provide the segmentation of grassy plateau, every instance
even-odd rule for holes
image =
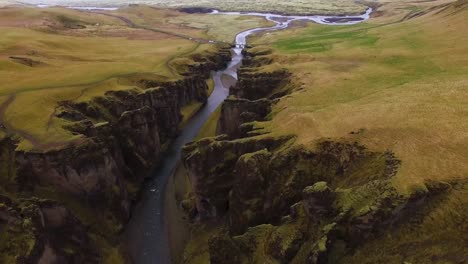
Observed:
[[[40,152],[67,147],[71,143],[81,142],[83,136],[75,135],[63,127],[73,122],[55,116],[62,101],[86,102],[109,91],[140,89],[135,82],[141,79],[148,79],[160,81],[175,81],[181,79],[180,70],[193,62],[189,57],[217,51],[216,42],[232,42],[237,33],[251,28],[269,25],[263,18],[236,16],[219,16],[181,13],[177,11],[144,6],[124,7],[116,11],[101,11],[93,13],[57,7],[43,9],[16,5],[0,8],[0,137],[13,137],[18,141],[17,151]],[[33,193],[38,197],[56,200],[66,205],[89,229],[89,233],[101,252],[103,263],[122,263],[123,259],[113,240],[119,226],[112,225],[112,215],[106,211],[96,215],[95,211],[67,194],[45,186],[37,186]],[[0,195],[16,199],[19,193],[6,191],[14,176],[14,160],[1,160],[2,172],[0,176]],[[181,109],[184,120],[181,126],[201,107],[201,103],[194,102]],[[214,83],[208,80],[209,94],[213,91]],[[136,187],[128,183],[130,189],[136,194]],[[1,252],[11,256],[15,252]],[[7,262],[1,255],[0,262]]]
[[[453,252],[460,252],[467,244],[460,235],[468,230],[465,208],[468,202],[466,179],[468,174],[468,71],[468,36],[466,28],[468,19],[468,2],[463,0],[458,1],[431,1],[418,3],[407,1],[380,1],[381,5],[368,22],[351,26],[327,26],[314,24],[300,25],[288,31],[280,31],[255,37],[253,41],[258,45],[267,45],[273,48],[275,62],[286,67],[293,73],[294,91],[275,106],[272,121],[261,124],[268,129],[280,133],[298,135],[297,143],[313,148],[317,141],[325,139],[356,141],[376,151],[392,150],[403,163],[392,183],[403,196],[424,188],[426,182],[440,182],[456,186],[459,181],[463,186],[438,203],[433,204],[418,223],[408,223],[377,240],[367,244],[342,263],[400,263],[406,257],[398,255],[402,249],[410,247],[414,253],[414,263],[458,263],[450,258]]]
[[[356,14],[364,12],[366,8],[363,4],[350,0],[335,0],[331,1],[323,0],[311,0],[307,1],[303,0],[277,1],[279,0],[260,0],[256,1],[240,0],[198,0],[194,1],[188,0],[104,0],[100,1],[92,0],[51,0],[46,2],[47,4],[54,5],[87,6],[118,6],[132,4],[142,4],[156,6],[166,8],[182,8],[193,7],[212,8],[220,10],[233,11],[245,11],[270,12],[294,14]],[[34,4],[44,4],[44,1],[36,0],[27,0],[23,2]]]
[[[57,103],[65,100],[86,101],[107,91],[134,88],[133,77],[144,75],[162,80],[179,78],[176,66],[191,54],[211,49],[212,45],[202,43],[211,40],[231,42],[237,32],[250,28],[269,24],[260,18],[229,16],[188,15],[174,11],[139,6],[121,9],[115,12],[93,14],[61,8],[42,9],[22,7],[13,7],[0,9],[0,79],[2,83],[0,90],[1,113],[0,117],[5,133],[19,134],[21,142],[19,148],[24,150],[43,149],[59,146],[78,139],[62,128],[64,120],[55,117]],[[136,25],[129,25],[129,20]]]
[[[323,140],[356,142],[377,153],[392,152],[401,163],[396,175],[390,180],[400,197],[408,197],[435,182],[448,186],[451,191],[429,202],[409,220],[371,241],[364,241],[356,251],[342,259],[342,263],[421,263],[465,263],[467,259],[460,260],[461,252],[466,252],[468,189],[466,181],[468,174],[468,44],[468,0],[398,1],[380,0],[371,3],[376,9],[369,21],[351,26],[331,26],[295,21],[289,29],[254,36],[248,41],[258,50],[273,50],[268,56],[274,63],[257,70],[263,74],[285,68],[291,73],[291,93],[275,101],[267,120],[255,123],[261,131],[272,132],[266,136],[296,135],[294,143],[312,151]],[[137,89],[135,81],[143,77],[160,81],[181,79],[178,69],[190,62],[189,57],[194,54],[212,51],[215,42],[231,43],[238,31],[271,25],[267,20],[256,17],[180,13],[176,8],[199,7],[235,11],[253,11],[295,14],[359,14],[368,7],[355,1],[291,0],[234,1],[142,0],[117,1],[77,0],[55,0],[46,2],[51,5],[100,6],[121,6],[119,10],[86,12],[59,7],[42,9],[0,0],[0,5],[13,5],[0,8],[0,136],[13,135],[19,141],[18,150],[39,152],[63,147],[72,142],[80,142],[80,137],[63,128],[69,122],[55,116],[60,101],[83,102],[112,90]],[[209,257],[207,245],[211,235],[219,231],[216,225],[207,224],[206,229],[194,227],[184,254],[195,260],[190,263],[205,263]],[[87,224],[100,220],[80,204],[65,201],[62,195],[48,189],[37,189],[38,195],[63,201]],[[191,190],[184,169],[180,167],[170,186],[181,200]],[[197,139],[215,136],[221,112],[220,107],[204,125]],[[116,247],[103,240],[104,263],[119,263],[123,261]],[[200,108],[201,103],[192,103],[183,108],[184,123]],[[31,4],[39,4],[45,1],[27,0]],[[171,201],[171,210],[181,209]],[[214,83],[207,81],[211,93]],[[366,171],[360,171],[359,176],[367,176]],[[400,252],[412,252],[402,257]]]

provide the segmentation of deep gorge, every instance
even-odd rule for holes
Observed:
[[[269,53],[264,50],[252,48],[245,51],[245,62],[240,69],[239,81],[231,92],[232,96],[223,103],[216,137],[202,139],[185,146],[182,160],[192,189],[181,203],[184,210],[194,224],[195,236],[191,238],[183,259],[184,263],[208,262],[213,263],[336,263],[344,260],[365,242],[377,239],[388,229],[396,228],[408,221],[416,221],[425,207],[435,202],[449,192],[450,186],[438,183],[427,183],[425,189],[404,197],[393,187],[392,180],[402,162],[391,152],[374,152],[354,141],[325,139],[316,143],[315,149],[309,149],[294,143],[295,135],[279,135],[273,130],[265,129],[265,123],[271,118],[270,111],[277,101],[294,89],[289,81],[292,76],[284,69],[266,73],[261,70],[269,60]],[[200,252],[191,252],[191,243],[198,245],[206,243],[208,258],[200,258]]]
[[[71,263],[89,263],[100,262],[99,246],[95,245],[90,235],[102,237],[111,244],[119,243],[118,236],[123,230],[131,214],[132,203],[136,201],[140,189],[145,179],[154,168],[160,165],[161,159],[171,143],[179,133],[179,125],[182,121],[181,108],[193,102],[206,103],[208,96],[208,87],[206,81],[210,76],[210,72],[226,67],[231,57],[229,47],[219,47],[214,53],[193,57],[196,66],[187,67],[180,80],[165,82],[141,79],[134,82],[138,89],[121,91],[112,91],[84,103],[62,102],[56,116],[74,122],[66,128],[76,135],[81,135],[82,139],[77,143],[65,147],[46,151],[15,151],[16,140],[14,135],[1,142],[1,166],[4,185],[11,197],[2,196],[2,213],[0,217],[2,227],[7,229],[11,240],[10,246],[24,263],[39,263],[43,261],[49,262],[53,260]],[[96,214],[96,220],[88,219],[90,214]],[[23,243],[29,243],[29,248],[20,248]],[[16,236],[17,232],[23,233],[25,236]],[[36,196],[41,198],[26,198]]]

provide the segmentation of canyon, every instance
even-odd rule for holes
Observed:
[[[125,64],[114,56],[94,59],[95,53],[84,59],[21,49],[15,46],[3,50],[11,68],[26,67],[30,72],[56,68],[57,58],[93,66],[96,71],[122,63],[123,67],[108,77],[59,88],[73,91],[53,96],[54,85],[32,89],[53,91],[33,104],[53,98],[54,103],[42,132],[28,131],[28,121],[10,117],[26,116],[17,108],[31,88],[26,85],[12,94],[6,89],[0,98],[0,262],[9,263],[350,263],[374,263],[378,260],[390,263],[464,263],[464,212],[467,184],[463,172],[465,164],[457,146],[464,146],[463,137],[454,132],[450,140],[420,124],[425,122],[397,122],[397,126],[389,128],[398,111],[407,118],[431,112],[416,106],[447,109],[461,117],[459,102],[437,108],[436,99],[448,96],[441,83],[447,81],[451,95],[459,92],[460,82],[451,82],[451,77],[464,79],[462,70],[449,68],[442,59],[440,39],[429,44],[421,36],[431,24],[438,35],[437,21],[458,26],[467,6],[466,0],[451,3],[417,3],[417,8],[405,8],[393,3],[371,4],[358,15],[288,15],[213,11],[209,8],[186,8],[188,14],[136,5],[121,9],[110,6],[98,8],[82,6],[59,9],[43,5],[40,15],[28,13],[31,17],[49,16],[33,24],[33,33],[61,39],[66,45],[40,40],[37,48],[67,49],[71,39],[85,36],[105,42],[113,34],[127,45],[135,45],[139,58],[124,53]],[[199,22],[228,21],[243,23],[236,31],[234,44],[226,43],[226,32],[212,33]],[[395,91],[404,86],[400,94],[411,92],[414,85],[429,78],[425,74],[438,75],[437,85],[420,87],[443,94],[435,97],[425,90],[404,99],[395,98]],[[435,152],[412,158],[421,148],[433,150],[434,145],[441,150],[439,158],[427,162]],[[438,126],[439,130],[464,126],[447,112],[445,116],[451,121]],[[147,68],[134,62],[157,57]],[[437,51],[433,63],[428,61],[429,47]],[[411,30],[424,32],[407,38],[400,37]],[[150,54],[152,40],[162,48]],[[423,65],[415,64],[416,55],[425,59]],[[409,132],[424,135],[413,141]],[[158,14],[160,21],[152,20],[151,14]],[[25,112],[33,116],[33,111],[25,105]],[[399,65],[412,73],[406,75]],[[398,46],[385,49],[390,43]]]

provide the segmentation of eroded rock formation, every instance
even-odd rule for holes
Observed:
[[[399,195],[392,182],[401,162],[390,152],[373,152],[356,142],[344,140],[337,141],[323,140],[317,143],[313,150],[294,144],[294,136],[279,136],[270,130],[259,130],[257,123],[267,121],[279,91],[287,91],[284,81],[288,73],[281,69],[274,74],[265,74],[261,69],[263,64],[272,62],[266,50],[257,54],[249,53],[239,76],[240,80],[230,97],[223,104],[215,138],[204,139],[186,146],[183,158],[192,186],[192,199],[184,201],[184,206],[195,221],[217,220],[209,223],[219,223],[218,230],[208,241],[209,262],[214,263],[336,263],[344,256],[351,253],[365,241],[378,237],[385,230],[403,222],[435,195],[446,190],[446,186],[432,186],[408,196]]]
[[[99,254],[94,244],[88,235],[86,227],[68,209],[54,201],[35,199],[19,199],[16,203],[3,196],[0,196],[0,227],[2,231],[2,238],[0,241],[0,249],[1,255],[0,262],[7,263],[98,263],[99,258]]]
[[[190,64],[178,69],[181,77],[175,80],[132,79],[135,85],[134,89],[119,91],[110,91],[102,95],[83,102],[66,101],[61,104],[56,113],[57,118],[65,120],[65,128],[81,138],[67,146],[56,147],[49,150],[16,151],[16,142],[8,137],[1,142],[1,169],[5,172],[2,176],[2,186],[8,194],[24,193],[28,197],[33,196],[58,198],[66,204],[76,204],[81,217],[87,217],[84,211],[90,210],[101,213],[103,219],[98,225],[109,226],[109,232],[101,232],[103,236],[114,242],[117,233],[121,231],[130,214],[130,205],[147,173],[158,164],[161,156],[171,141],[177,136],[182,119],[181,108],[193,102],[206,103],[208,90],[206,81],[210,76],[211,71],[222,69],[230,59],[230,47],[222,47],[214,53],[193,56]],[[56,255],[62,257],[50,243],[60,243],[50,236],[51,242],[44,242],[45,254],[49,256]],[[74,263],[91,263],[95,262],[77,258]],[[21,251],[19,257],[31,258],[30,253]],[[34,236],[43,237],[43,229],[37,229]],[[65,262],[70,262],[66,255]]]

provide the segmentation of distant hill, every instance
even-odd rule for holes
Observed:
[[[170,8],[197,7],[218,9],[228,11],[246,11],[269,12],[274,12],[292,14],[356,14],[364,12],[367,8],[363,4],[359,4],[351,0],[335,0],[331,1],[321,0],[302,1],[298,0],[283,1],[273,0],[262,0],[258,1],[240,0],[236,1],[232,0],[167,0],[105,0],[101,1],[91,0],[53,0],[49,1],[39,0],[27,0],[23,2],[34,4],[62,5],[79,6],[110,6],[134,4],[144,4]]]

